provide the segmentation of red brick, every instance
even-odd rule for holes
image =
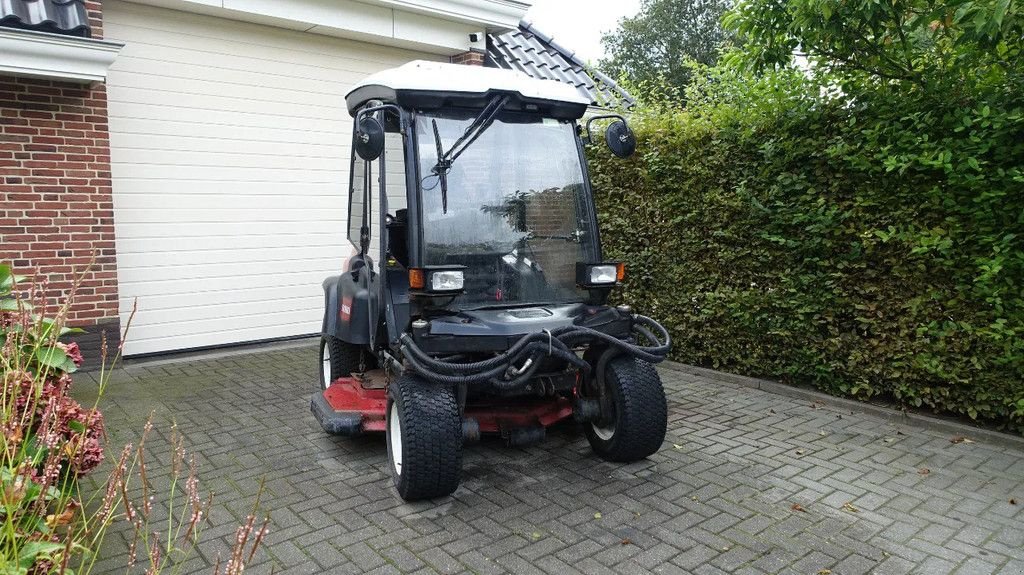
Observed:
[[[69,314],[76,324],[85,326],[119,316],[110,179],[109,139],[105,87],[100,84],[86,85],[38,79],[1,77],[0,82],[0,194],[4,201],[0,211],[0,259],[13,262],[18,273],[35,273],[48,280],[48,305],[57,306],[81,273],[85,273],[81,291]],[[91,0],[86,2],[95,38],[103,34],[100,1]]]

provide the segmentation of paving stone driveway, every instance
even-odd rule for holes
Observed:
[[[316,380],[315,347],[304,345],[221,358],[128,367],[116,372],[104,402],[107,424],[115,443],[134,440],[152,409],[162,435],[173,417],[198,455],[202,479],[217,492],[215,513],[205,535],[215,540],[188,568],[206,574],[248,511],[261,477],[267,479],[263,506],[273,520],[268,543],[247,573],[467,572],[480,573],[803,573],[1024,573],[1024,451],[981,442],[953,444],[948,434],[904,426],[899,428],[871,416],[692,375],[671,365],[661,370],[669,396],[670,427],[664,448],[649,460],[625,466],[603,462],[592,455],[580,429],[572,423],[553,428],[542,445],[525,450],[507,448],[494,439],[466,448],[462,487],[450,498],[413,504],[402,503],[390,485],[383,436],[347,439],[324,436],[309,412],[309,396]],[[96,572],[124,572],[125,548],[113,537]],[[167,449],[153,448],[165,462]],[[88,395],[87,376],[78,387]]]

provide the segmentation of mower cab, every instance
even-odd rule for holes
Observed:
[[[670,347],[668,332],[653,320],[607,304],[609,293],[624,280],[624,264],[604,259],[583,149],[594,121],[615,120],[605,129],[605,140],[615,154],[624,157],[635,151],[635,138],[621,116],[596,116],[579,125],[589,103],[567,84],[534,79],[512,71],[418,61],[368,77],[345,98],[354,122],[350,173],[348,237],[357,250],[339,275],[324,280],[325,309],[320,350],[320,379],[311,410],[327,432],[346,435],[385,431],[392,477],[401,496],[409,500],[447,495],[458,487],[463,443],[486,433],[500,434],[511,446],[524,446],[543,440],[547,426],[572,416],[581,423],[596,454],[610,461],[637,461],[659,450],[666,432],[667,406],[660,379],[653,365],[666,357]]]

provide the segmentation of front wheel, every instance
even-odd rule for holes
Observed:
[[[658,451],[664,440],[667,427],[667,403],[660,376],[652,364],[627,356],[620,356],[608,362],[603,393],[610,394],[611,413],[609,417],[586,424],[585,433],[594,451],[605,460],[619,462],[630,462],[642,459]]]
[[[327,335],[321,337],[319,352],[319,384],[321,390],[326,390],[337,378],[350,376],[354,372],[358,372],[362,369],[372,369],[375,364],[375,358],[366,350],[365,346],[349,343],[335,337]]]
[[[386,416],[386,439],[389,465],[395,485],[401,497],[408,501],[431,498],[447,495],[455,491],[460,482],[463,438],[461,421],[456,396],[452,388],[428,383],[415,376],[403,375],[389,386]]]

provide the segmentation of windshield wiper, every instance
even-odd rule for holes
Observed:
[[[432,124],[438,161],[430,171],[438,177],[441,185],[443,213],[447,213],[447,176],[454,162],[493,122],[498,113],[502,110],[509,100],[510,96],[493,97],[477,117],[470,124],[459,139],[455,141],[447,152],[443,152],[443,148],[436,119],[432,120]]]

